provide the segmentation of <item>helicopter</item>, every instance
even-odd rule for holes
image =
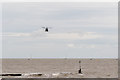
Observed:
[[[51,27],[41,27],[43,28],[45,32],[49,32],[49,29],[51,29]]]

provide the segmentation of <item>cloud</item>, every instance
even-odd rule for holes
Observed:
[[[55,39],[63,39],[78,40],[82,40],[93,39],[102,38],[102,35],[98,34],[94,32],[81,32],[77,33],[79,32],[75,33],[74,32],[64,33],[48,33],[50,32],[47,33],[40,29],[39,30],[31,32],[32,33],[3,33],[3,36],[10,37],[27,37],[25,38],[29,37],[33,37],[31,38],[35,37],[40,38]]]
[[[88,44],[87,45],[83,44],[85,45],[81,44],[82,45],[78,44],[80,45],[71,43],[66,45],[68,46],[66,47],[73,48],[96,48],[96,45],[94,44],[95,45],[91,44],[92,45]]]
[[[117,4],[115,3],[22,3],[18,4],[14,3],[10,4],[9,3],[7,4],[3,4],[3,24],[4,26],[2,30],[4,33],[0,35],[1,38],[1,36],[5,36],[3,39],[3,45],[4,55],[8,57],[12,56],[13,57],[18,57],[22,56],[24,57],[30,55],[30,53],[38,57],[59,57],[63,56],[63,58],[67,52],[71,58],[76,57],[116,57],[118,52],[117,47],[114,46],[116,46],[118,42],[117,27]],[[45,33],[42,29],[39,29],[41,25],[45,25],[55,28],[49,31],[49,33]],[[84,53],[85,54],[80,54],[80,53]]]
[[[67,46],[71,48],[74,48],[76,46],[73,44],[68,44]]]
[[[95,34],[87,32],[85,33],[60,33],[50,34],[46,35],[49,37],[47,38],[58,39],[70,39],[77,40],[77,39],[81,40],[88,39],[92,39],[101,38],[103,36],[101,35]]]
[[[90,27],[95,27],[99,28],[103,27],[103,29],[107,27],[110,28],[118,27],[117,26],[117,5],[114,3],[21,3],[16,4],[12,3],[13,4],[4,4],[3,7],[3,19],[4,17],[3,23],[5,27],[4,26],[3,32],[5,29],[5,32],[13,31],[20,32],[18,31],[23,31],[28,32],[26,31],[31,31],[37,27],[37,29],[40,25],[44,24],[57,27],[62,27],[60,26],[67,27],[75,27],[77,26],[79,28],[83,27],[83,28],[87,27],[86,30]]]

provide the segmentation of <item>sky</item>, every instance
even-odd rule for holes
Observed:
[[[2,5],[0,3],[0,33],[2,33]],[[0,45],[0,58],[2,58],[2,45]],[[0,36],[0,44],[2,44],[2,36]],[[1,70],[0,69],[0,71],[1,71]]]
[[[119,0],[1,0],[0,2],[2,3],[9,2],[119,2]]]
[[[1,35],[3,39],[2,44],[2,57],[5,58],[117,58],[118,56],[118,24],[117,20],[118,16],[118,12],[117,3],[109,2],[101,2],[97,3],[93,2],[74,2],[70,3],[66,2],[57,3],[53,2],[40,2],[38,3],[4,3],[2,6],[2,30]],[[48,33],[47,33],[40,27],[45,26],[44,25],[51,28],[50,29]]]

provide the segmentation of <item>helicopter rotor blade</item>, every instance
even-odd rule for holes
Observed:
[[[47,27],[41,27],[45,29]]]

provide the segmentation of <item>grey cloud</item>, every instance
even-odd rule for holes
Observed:
[[[43,58],[54,58],[62,57],[74,58],[72,57],[79,58],[77,57],[83,58],[87,57],[88,58],[93,57],[98,58],[107,58],[105,57],[113,58],[117,58],[117,46],[116,46],[118,42],[117,39],[118,34],[117,33],[117,3],[7,3],[3,4],[3,35],[4,33],[3,40],[3,57],[12,57],[10,58],[17,57],[21,58],[25,57],[29,57],[31,55],[36,58],[36,57]],[[54,28],[52,29],[51,29],[49,33],[45,33],[44,31],[40,29],[42,25],[48,25],[46,26]],[[90,32],[97,32],[95,33],[88,33]]]

